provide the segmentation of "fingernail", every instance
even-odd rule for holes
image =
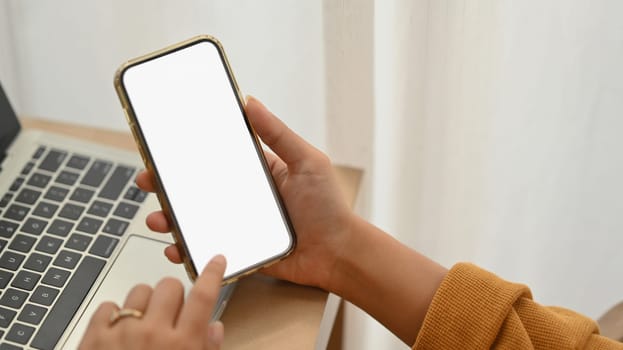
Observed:
[[[245,102],[247,103],[252,99],[254,98],[250,95],[246,95],[245,98]]]
[[[208,327],[207,337],[208,337],[209,342],[218,347],[220,347],[224,340],[224,327],[221,321],[215,321],[211,323],[210,323]]]
[[[215,256],[210,260],[210,263],[216,263],[222,265],[226,264],[226,260],[224,256],[220,254]]]

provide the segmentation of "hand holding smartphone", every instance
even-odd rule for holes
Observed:
[[[214,37],[199,36],[130,61],[120,67],[115,77],[115,86],[146,167],[156,175],[159,201],[173,228],[173,233],[187,271],[193,280],[209,260],[216,254],[224,254],[228,262],[224,280],[227,283],[288,256],[294,248],[296,237],[288,215],[270,174],[260,143],[245,115],[243,101],[221,45]]]

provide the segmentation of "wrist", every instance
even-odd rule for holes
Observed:
[[[352,223],[347,243],[342,250],[342,254],[336,257],[334,269],[327,289],[362,309],[385,326],[407,344],[412,344],[423,322],[429,306],[438,288],[447,272],[445,268],[401,243],[380,229],[357,216]]]
[[[358,239],[357,236],[359,217],[351,211],[346,211],[342,217],[341,222],[332,233],[329,239],[322,242],[323,249],[322,250],[324,257],[320,256],[316,257],[318,263],[323,263],[320,265],[316,265],[316,283],[311,284],[329,292],[340,295],[340,290],[345,272],[344,266],[346,261],[350,261],[350,252],[353,248],[353,241]]]
[[[352,214],[349,220],[346,231],[342,234],[344,243],[339,250],[335,252],[334,264],[331,268],[331,273],[324,289],[342,297],[348,299],[354,286],[365,283],[364,279],[365,269],[364,264],[366,256],[375,245],[375,233],[372,225],[355,214]]]

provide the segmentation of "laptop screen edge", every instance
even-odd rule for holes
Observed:
[[[0,82],[0,160],[5,155],[8,148],[16,137],[21,129],[21,125]]]

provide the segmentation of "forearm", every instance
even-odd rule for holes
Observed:
[[[337,263],[329,288],[333,292],[358,306],[380,322],[408,345],[412,345],[422,324],[434,295],[447,272],[443,267],[399,242],[378,228],[357,217],[352,224],[353,237],[343,251]]]

